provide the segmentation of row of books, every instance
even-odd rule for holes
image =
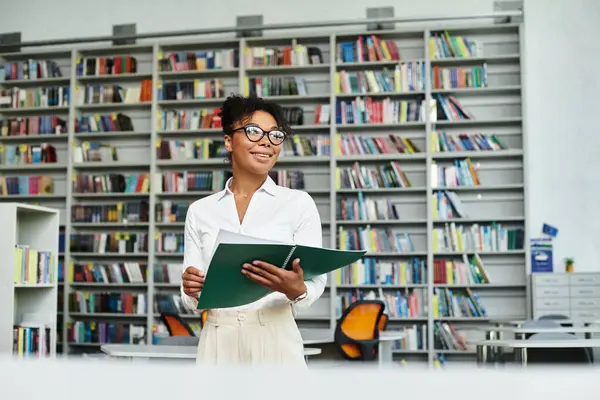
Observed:
[[[438,252],[492,252],[524,249],[524,230],[521,228],[508,228],[504,225],[499,223],[483,224],[473,224],[469,226],[458,225],[454,222],[444,224],[445,227],[433,228],[432,233],[432,241],[433,251]]]
[[[31,80],[54,78],[58,78],[62,77],[62,73],[60,67],[56,61],[52,60],[39,60],[30,59],[26,60],[4,63],[0,69],[0,81],[8,81]]]
[[[40,284],[50,284],[55,281],[54,270],[56,263],[56,254],[52,252],[39,249],[34,249],[27,245],[16,245],[14,252],[14,260],[13,264],[14,274],[14,284],[21,284],[31,285]]]
[[[139,344],[144,342],[146,333],[146,326],[123,323],[88,321],[74,321],[72,322],[67,322],[67,339],[69,343],[98,344]]]
[[[185,307],[182,301],[180,294],[155,294],[153,313],[163,313],[186,314],[194,314],[194,312]]]
[[[75,132],[80,133],[112,132],[133,131],[134,129],[132,121],[130,117],[121,113],[111,113],[108,114],[81,115],[75,118]]]
[[[239,67],[239,53],[238,49],[220,49],[222,50],[198,51],[174,51],[160,52],[158,58],[158,66],[160,72],[193,71],[222,70],[237,68]]]
[[[447,67],[433,66],[431,71],[432,75],[431,79],[432,85],[432,89],[444,89],[467,88],[484,88],[488,86],[487,75],[487,63],[483,63],[483,66],[461,67]]]
[[[153,270],[154,282],[181,284],[182,278],[182,263],[164,263],[162,264],[155,264]]]
[[[351,304],[360,300],[381,300],[385,305],[385,313],[391,318],[409,318],[426,317],[428,310],[428,294],[426,289],[404,289],[389,293],[379,290],[378,293],[372,290],[366,291],[358,289],[354,290],[339,290],[337,299],[336,310],[338,315]]]
[[[164,131],[185,130],[206,129],[212,128],[217,129],[222,127],[219,107],[214,109],[182,110],[167,110],[160,112],[158,122],[157,130]]]
[[[103,313],[140,314],[145,314],[147,309],[147,296],[142,293],[120,293],[92,292],[76,291],[69,294],[69,310],[73,312],[94,314],[95,313]]]
[[[4,196],[9,195],[37,195],[50,194],[54,193],[54,183],[52,177],[48,176],[31,176],[21,175],[23,176],[0,177],[0,195]]]
[[[244,65],[254,67],[279,66],[299,66],[319,64],[323,64],[322,50],[315,46],[307,46],[299,44],[294,40],[291,46],[275,47],[264,47],[256,46],[247,48],[244,57]]]
[[[157,89],[157,100],[161,101],[166,100],[184,100],[207,99],[219,99],[225,97],[224,82],[220,79],[213,79],[203,80],[197,79],[195,80],[190,80],[171,82],[164,82],[159,85]]]
[[[68,124],[66,120],[54,115],[47,116],[22,117],[0,120],[0,137],[25,136],[50,135],[55,135],[66,134],[68,131]]]
[[[156,144],[156,155],[158,160],[174,160],[178,161],[187,160],[205,160],[217,158],[225,158],[230,154],[225,147],[225,143],[223,139],[217,139],[203,138],[192,140],[159,140]]]
[[[107,143],[89,142],[85,140],[72,148],[73,161],[74,163],[93,162],[105,162],[118,161],[118,156],[117,149],[114,145]]]
[[[356,199],[352,198],[344,197],[337,198],[336,216],[336,220],[349,221],[398,220],[400,220],[399,204],[393,202],[389,199],[366,199],[363,193],[359,192]]]
[[[138,62],[136,57],[127,55],[128,56],[118,56],[108,57],[104,56],[94,57],[79,57],[76,66],[76,76],[103,76],[110,75],[133,74],[138,72],[137,66]]]
[[[431,131],[431,152],[438,152],[471,151],[493,151],[504,150],[508,148],[503,142],[498,139],[496,135],[489,135],[478,133],[466,133],[452,134],[443,132]]]
[[[42,357],[49,356],[51,352],[51,331],[50,327],[34,324],[23,323],[13,326],[13,342],[12,351],[13,355],[24,358],[33,357]]]
[[[442,190],[433,192],[431,199],[432,214],[433,220],[444,220],[458,218],[463,218],[468,216],[457,193],[452,191],[440,191]]]
[[[464,253],[462,262],[453,260],[437,259],[433,261],[434,284],[458,284],[462,285],[485,284],[491,283],[489,275],[484,266],[483,262],[478,254],[473,255],[470,260]]]
[[[357,162],[353,163],[351,167],[342,168],[336,166],[336,189],[348,188],[351,189],[365,189],[388,188],[407,188],[412,186],[411,182],[407,176],[402,170],[396,160],[385,164],[374,166],[364,166]]]
[[[349,71],[341,70],[335,74],[334,80],[335,94],[360,94],[383,93],[396,93],[416,91],[424,91],[426,87],[425,74],[425,62],[414,61],[397,64],[393,70],[385,68],[381,71],[368,70],[358,71]]]
[[[50,86],[52,87],[34,88],[22,88],[14,87],[0,90],[0,108],[36,108],[59,107],[67,107],[70,103],[70,88],[67,86]]]
[[[26,144],[14,145],[6,145],[0,146],[0,164],[7,165],[27,165],[36,164],[57,163],[57,158],[55,146],[45,143],[41,144],[31,145]]]
[[[148,233],[109,232],[107,233],[74,233],[70,235],[70,252],[99,253],[115,253],[122,254],[144,252],[148,252]]]
[[[424,106],[424,100],[391,100],[390,98],[376,99],[369,97],[364,98],[358,98],[349,101],[341,100],[336,100],[336,124],[352,124],[356,125],[367,124],[398,124],[410,122],[420,122],[425,121]]]
[[[455,165],[445,166],[439,165],[433,160],[430,167],[430,178],[432,187],[437,188],[445,187],[449,188],[456,187],[468,187],[479,186],[481,183],[475,168],[469,157],[464,159],[457,159],[452,162]]]
[[[457,35],[451,36],[448,31],[440,31],[438,32],[432,32],[429,39],[429,50],[431,59],[440,59],[454,57],[458,57],[462,58],[469,57],[476,57],[482,55],[481,47],[482,43],[480,42],[461,35]]]
[[[398,61],[401,59],[398,47],[395,41],[382,39],[377,35],[361,35],[354,41],[343,41],[337,44],[336,49],[336,57],[338,63],[353,63],[381,61]]]
[[[188,208],[191,205],[191,201],[181,201],[175,202],[168,200],[157,201],[155,208],[156,212],[155,216],[155,220],[160,223],[180,222],[184,222],[186,217]]]
[[[127,283],[143,283],[147,281],[147,265],[134,262],[126,263],[113,263],[109,264],[97,263],[75,263],[70,266],[70,282],[89,283],[114,283],[118,284]]]
[[[432,298],[432,310],[434,318],[445,317],[485,317],[487,314],[486,310],[480,301],[478,295],[468,288],[456,291],[448,288],[434,288],[434,292]]]
[[[329,136],[292,136],[281,144],[281,152],[279,157],[306,156],[330,156],[331,152],[331,141]]]
[[[382,261],[375,258],[366,257],[361,260],[346,267],[335,271],[334,278],[336,285],[399,285],[422,284],[427,282],[427,266],[425,260],[415,257],[409,261],[395,262]]]
[[[149,205],[147,201],[131,201],[129,202],[118,202],[114,204],[80,205],[73,205],[71,209],[71,222],[76,223],[120,223],[149,222]]]
[[[414,252],[415,250],[410,234],[407,233],[395,232],[388,228],[380,229],[367,226],[366,227],[348,228],[340,227],[338,233],[338,248],[342,250],[366,250],[371,253],[391,252],[406,253]]]
[[[226,181],[232,175],[227,171],[184,171],[180,172],[163,172],[162,175],[158,175],[159,186],[164,193],[184,193],[190,191],[209,191],[216,192],[223,189]]]
[[[347,155],[362,154],[366,155],[373,154],[413,153],[416,153],[421,151],[414,143],[411,139],[405,138],[398,135],[391,135],[379,136],[369,135],[341,134],[336,134],[336,155]]]
[[[149,193],[150,181],[149,174],[141,173],[143,174],[133,174],[129,175],[121,174],[101,174],[97,175],[89,174],[78,174],[73,177],[72,187],[74,193]]]
[[[180,233],[166,232],[161,232],[155,234],[155,251],[162,253],[179,253],[183,254],[184,248],[184,234]]]
[[[145,79],[138,84],[125,87],[118,85],[101,85],[97,84],[78,86],[75,91],[75,105],[100,104],[127,103],[128,104],[152,101],[152,80]]]
[[[305,79],[301,77],[275,76],[266,76],[264,77],[253,77],[244,79],[244,94],[247,96],[256,96],[260,97],[273,96],[279,96],[294,95],[303,96],[308,95]]]

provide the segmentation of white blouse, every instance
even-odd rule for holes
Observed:
[[[242,223],[240,224],[233,193],[229,188],[232,179],[227,180],[224,190],[196,201],[188,209],[185,225],[184,258],[182,273],[189,266],[193,266],[206,273],[208,269],[214,245],[220,229],[269,240],[298,244],[315,247],[322,247],[322,229],[320,217],[315,202],[307,192],[279,186],[269,177],[252,197]],[[327,275],[320,275],[306,282],[307,296],[293,305],[296,310],[308,308],[323,294],[327,279]],[[231,309],[257,310],[291,302],[283,293],[274,292],[255,302]],[[181,285],[182,302],[189,309],[196,310],[198,299],[185,294]]]

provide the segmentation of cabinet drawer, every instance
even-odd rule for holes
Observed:
[[[570,285],[600,285],[600,274],[577,273],[569,275],[570,279]]]
[[[535,294],[536,298],[544,298],[551,297],[549,298],[564,297],[569,297],[570,293],[568,286],[540,286],[535,286]]]
[[[600,287],[596,286],[572,286],[570,289],[570,297],[585,297],[587,298],[600,297]]]
[[[533,282],[535,286],[542,285],[569,285],[569,277],[565,274],[539,273],[541,274],[533,274]]]
[[[572,298],[570,301],[570,306],[571,310],[592,309],[596,309],[600,310],[600,298]]]
[[[571,319],[576,320],[581,320],[587,322],[594,322],[600,320],[600,310],[595,310],[589,309],[591,310],[573,310],[571,314]]]
[[[554,309],[552,310],[564,309],[568,310],[570,306],[569,302],[569,298],[536,298],[534,306],[535,309],[543,310],[547,310]]]

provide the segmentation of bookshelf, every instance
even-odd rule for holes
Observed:
[[[0,353],[25,358],[54,356],[56,352],[57,326],[57,277],[59,212],[54,209],[16,203],[1,203],[0,209],[3,225],[0,247],[7,259],[0,271],[0,294],[3,310],[0,314]]]
[[[297,318],[301,327],[334,327],[344,301],[361,296],[383,297],[389,303],[391,329],[409,329],[411,343],[398,344],[397,358],[432,362],[441,356],[447,360],[474,359],[474,354],[454,345],[444,348],[444,328],[466,335],[478,335],[468,329],[494,319],[525,318],[528,314],[528,258],[524,248],[526,196],[524,162],[520,52],[521,24],[489,24],[367,32],[347,31],[336,33],[235,39],[228,37],[189,41],[162,41],[111,47],[86,47],[33,54],[19,53],[1,55],[4,63],[33,59],[54,61],[61,67],[61,76],[34,80],[0,81],[2,90],[65,85],[72,99],[67,106],[0,108],[0,119],[42,115],[61,116],[62,135],[0,136],[3,150],[8,144],[54,144],[57,163],[15,168],[5,164],[0,170],[1,176],[52,175],[53,189],[36,194],[6,195],[3,199],[40,203],[61,210],[61,229],[65,236],[61,278],[59,325],[62,352],[96,351],[102,341],[150,342],[161,333],[155,304],[168,308],[179,293],[181,237],[187,203],[221,189],[227,175],[220,142],[222,135],[214,110],[228,93],[257,93],[284,106],[297,136],[296,150],[286,146],[275,168],[278,182],[302,181],[321,211],[324,244],[333,247],[350,244],[356,232],[389,233],[393,245],[371,248],[365,263],[331,276],[323,298]],[[375,39],[383,56],[357,58],[358,36],[366,47]],[[123,247],[101,252],[92,235],[105,234]],[[98,308],[102,298],[117,299],[128,308]],[[451,295],[459,304],[452,314],[439,305]],[[476,297],[485,309],[465,310]],[[367,173],[367,177],[349,179],[353,168]],[[198,316],[187,312],[182,316],[198,327]],[[381,169],[387,179],[368,181]],[[489,281],[475,277],[478,264]],[[411,313],[401,308],[413,301]],[[118,74],[99,74],[112,68]],[[95,191],[93,181],[104,189]],[[368,109],[368,116],[356,112]]]

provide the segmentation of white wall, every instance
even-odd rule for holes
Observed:
[[[492,12],[493,0],[455,0],[451,1],[437,0],[364,0],[360,1],[338,0],[160,0],[103,0],[99,1],[85,0],[0,0],[2,7],[0,14],[0,32],[22,31],[22,40],[34,40],[94,36],[111,34],[113,24],[136,23],[138,32],[148,32],[235,26],[237,15],[263,14],[265,24],[365,18],[366,7],[394,6],[396,16],[445,15],[485,12]]]
[[[600,128],[598,124],[598,94],[600,90],[600,75],[598,71],[600,60],[598,37],[600,37],[600,0],[524,0],[525,24],[524,94],[526,101],[525,117],[527,134],[526,144],[530,234],[535,235],[541,233],[542,224],[546,222],[558,227],[559,234],[555,244],[555,271],[558,262],[561,269],[564,257],[574,256],[576,271],[600,271],[600,235],[600,198]]]
[[[530,232],[533,236],[539,235],[543,221],[557,226],[560,230],[556,245],[555,259],[561,268],[563,258],[570,255],[576,257],[576,269],[582,271],[600,271],[600,239],[594,235],[600,230],[600,212],[595,192],[600,189],[600,162],[596,153],[600,150],[600,129],[595,123],[594,103],[600,88],[600,75],[597,71],[600,30],[600,0],[525,0],[525,39],[526,53],[523,63],[525,74],[524,81],[527,160],[527,168]],[[113,24],[137,22],[138,32],[144,32],[234,26],[237,15],[263,14],[265,24],[364,18],[366,7],[394,5],[396,16],[453,15],[493,12],[493,0],[374,0],[364,1],[332,0],[226,0],[218,1],[188,0],[104,0],[100,3],[87,0],[3,0],[0,27],[1,32],[21,31],[23,40],[34,40],[109,35]]]

